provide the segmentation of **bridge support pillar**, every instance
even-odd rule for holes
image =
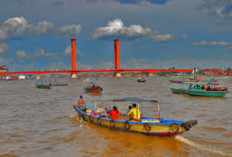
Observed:
[[[36,79],[39,80],[40,80],[40,75],[36,75]]]
[[[114,42],[114,69],[116,70],[120,70],[120,56],[119,43],[119,39],[115,39]],[[121,77],[121,73],[119,72],[115,72],[114,77],[119,78]]]
[[[77,79],[78,78],[77,74],[71,74],[71,79]]]
[[[149,73],[148,76],[150,77],[154,76],[153,73]]]
[[[121,78],[121,76],[122,78],[121,73],[116,73],[115,72],[114,77],[119,78]]]

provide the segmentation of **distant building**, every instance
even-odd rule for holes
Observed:
[[[8,67],[4,65],[0,66],[0,72],[8,72]]]

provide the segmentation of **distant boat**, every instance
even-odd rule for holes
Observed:
[[[18,78],[20,80],[26,80],[26,76],[24,75],[19,75]]]
[[[137,82],[146,82],[145,78],[141,77],[139,77],[138,79],[137,77]]]
[[[46,89],[51,89],[51,83],[49,81],[37,80],[36,85],[37,88]]]
[[[90,92],[99,93],[103,91],[103,88],[100,86],[94,83],[90,83],[90,86],[84,88],[86,92],[89,92],[92,93]]]
[[[174,93],[182,94],[186,94],[194,96],[198,96],[215,97],[224,97],[228,92],[226,87],[219,87],[219,84],[217,83],[209,83],[205,82],[201,83],[197,82],[184,82],[183,84],[182,82],[182,87],[169,87],[172,91]]]

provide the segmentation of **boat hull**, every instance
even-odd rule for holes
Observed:
[[[170,89],[171,89],[173,93],[184,94],[186,94],[194,96],[198,96],[213,97],[224,97],[227,93],[227,91],[201,91],[187,90],[179,88],[170,87]]]
[[[184,82],[184,80],[168,80],[172,83],[180,83]]]
[[[51,85],[36,85],[37,88],[46,89],[51,89]]]
[[[103,88],[101,87],[87,87],[86,86],[85,91],[90,93],[92,92],[96,93],[94,92],[102,92],[103,90]]]
[[[163,118],[160,123],[157,119],[156,122],[140,122],[121,120],[112,120],[108,118],[104,118],[96,116],[91,115],[82,111],[77,107],[74,106],[74,108],[77,112],[79,116],[79,118],[81,118],[86,121],[99,126],[103,127],[107,127],[113,129],[121,130],[123,131],[140,133],[148,135],[163,136],[172,136],[179,135],[185,132],[186,130],[184,126],[182,121],[167,120],[163,120]]]

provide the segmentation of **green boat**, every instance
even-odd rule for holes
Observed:
[[[184,82],[181,87],[169,87],[172,91],[174,93],[182,94],[186,94],[194,96],[198,96],[213,97],[224,97],[228,92],[227,88],[223,87],[220,87],[218,83],[209,83],[205,82],[201,83],[197,82]]]
[[[36,85],[37,88],[46,89],[51,89],[51,83],[48,81],[41,80],[37,80]]]
[[[42,85],[36,84],[37,89],[38,88],[47,89],[51,89],[51,84]]]

